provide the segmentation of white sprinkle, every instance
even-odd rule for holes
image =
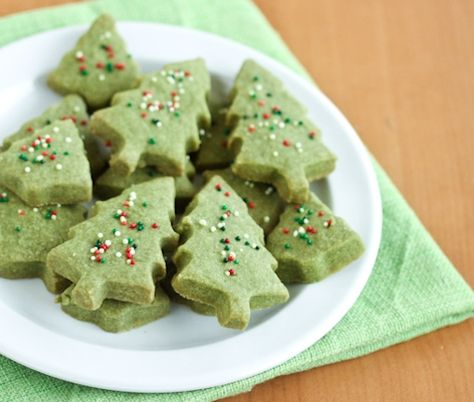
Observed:
[[[110,247],[112,243],[110,240],[106,240],[105,243],[105,245]]]
[[[265,216],[263,219],[264,222],[267,223],[270,221],[270,217],[269,216]]]
[[[204,129],[200,129],[199,131],[199,135],[202,136],[204,136],[206,132],[205,131]]]
[[[75,113],[76,112],[79,112],[80,111],[80,107],[76,105],[74,108]]]
[[[84,55],[82,51],[77,51],[75,55],[77,59],[78,58],[82,58]]]
[[[200,225],[203,226],[207,226],[207,221],[204,219],[200,219],[199,222]]]
[[[90,249],[90,253],[92,253],[92,254],[96,252],[97,251],[97,247],[94,247]]]
[[[121,232],[117,230],[118,231],[114,231],[116,232],[114,233],[116,237],[120,237],[121,236]]]
[[[278,157],[279,153],[276,151],[274,151],[273,154],[273,156]]]
[[[285,127],[285,123],[283,122],[279,122],[278,126],[280,127],[278,128],[284,128]]]
[[[225,227],[225,222],[219,222],[217,225],[218,228],[220,229],[224,227]]]
[[[131,200],[136,200],[137,196],[136,192],[131,192],[129,198]]]
[[[98,78],[100,81],[104,81],[106,77],[105,76],[104,74],[100,74],[98,77]]]
[[[124,245],[128,244],[128,239],[123,239],[122,242]]]
[[[54,131],[52,132],[58,133],[59,132],[59,128],[56,126],[55,127],[54,126],[52,130]]]
[[[302,146],[301,142],[296,142],[295,144],[296,148],[301,148]]]
[[[228,269],[226,272],[225,270],[225,275],[230,276],[230,272]]]
[[[51,220],[56,220],[57,219],[57,215],[53,215],[55,214],[51,215]]]
[[[310,221],[306,218],[303,220],[304,224],[308,224],[309,222]]]
[[[26,173],[30,173],[31,172],[31,168],[28,166],[24,168],[24,172]]]
[[[249,235],[248,234],[244,234],[244,236],[243,237],[247,239],[249,238]]]
[[[99,248],[99,253],[102,254],[104,254],[105,251],[102,247],[100,250]]]
[[[73,140],[69,137],[66,137],[65,140],[66,143],[71,143],[72,141]]]
[[[104,234],[103,236],[103,233],[98,233],[97,236],[99,238],[103,238]]]
[[[263,86],[261,84],[257,84],[255,87],[256,90],[259,91],[263,89]]]
[[[298,236],[298,231],[296,230],[293,231],[293,236],[296,237]]]
[[[157,79],[154,75],[151,79],[152,82],[157,82]]]
[[[227,254],[226,251],[222,250],[221,253],[222,256],[225,257],[226,257]]]
[[[39,211],[38,208],[34,207],[36,208],[33,208],[33,212],[38,212]]]
[[[265,194],[268,195],[272,194],[274,190],[274,188],[270,186],[271,187],[269,187],[265,190]]]
[[[95,262],[96,258],[95,256],[91,256],[90,258],[93,262],[94,260]]]
[[[215,232],[217,230],[215,226],[212,226],[210,229],[211,232]]]
[[[238,216],[237,217],[240,215],[239,211],[234,211],[234,216]]]
[[[122,253],[120,252],[116,252],[115,256],[116,254],[116,257],[120,258],[122,255]]]
[[[29,153],[33,153],[34,152],[34,148],[33,147],[29,147],[28,150]]]
[[[57,163],[55,167],[56,169],[57,170],[62,170],[63,166],[64,165],[58,163],[58,165]]]
[[[298,233],[302,233],[301,234],[305,233],[305,230],[301,225],[298,229]]]

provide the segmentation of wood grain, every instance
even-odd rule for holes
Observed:
[[[353,124],[370,150],[387,171],[439,245],[470,284],[474,286],[474,270],[470,269],[474,261],[474,77],[474,2],[467,0],[372,0],[358,1],[332,0],[255,0],[258,5],[292,50],[325,92],[341,109]],[[474,401],[474,391],[471,380],[474,369],[474,320],[445,329],[361,358],[279,378],[256,387],[252,392],[227,399],[233,402],[256,401],[405,401]],[[0,1],[0,15],[67,2],[62,0]]]

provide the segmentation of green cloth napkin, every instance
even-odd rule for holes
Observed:
[[[100,390],[72,384],[40,374],[0,356],[0,400],[11,401],[193,401],[213,400],[250,390],[253,386],[272,378],[363,355],[412,338],[444,326],[460,322],[474,315],[474,294],[432,239],[380,166],[374,162],[383,202],[383,229],[382,242],[374,271],[361,296],[351,310],[333,330],[318,342],[300,354],[279,366],[253,377],[227,385],[185,393],[155,394],[131,394]],[[106,11],[120,20],[154,21],[187,26],[216,33],[249,45],[276,59],[302,74],[306,73],[256,7],[248,0],[101,0],[20,14],[0,19],[0,46],[34,33],[68,25],[89,22],[100,13]]]

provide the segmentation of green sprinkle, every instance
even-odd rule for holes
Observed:
[[[148,207],[148,202],[144,201],[142,204],[143,207],[146,208]]]
[[[251,245],[250,244],[249,241],[245,241],[244,245],[245,244],[247,246]]]
[[[241,237],[240,236],[236,236],[235,239],[236,241],[240,241],[241,239]]]
[[[178,111],[177,111],[174,113],[175,117],[179,118],[181,115],[182,114]]]
[[[272,97],[272,93],[271,92],[267,92],[266,95],[268,97]]]
[[[89,71],[87,70],[80,70],[80,74],[84,76],[87,76],[89,73]]]
[[[307,239],[306,242],[308,245],[312,245],[313,243],[314,242],[310,239]]]
[[[132,102],[128,102],[127,105],[127,107],[132,107]]]
[[[22,228],[20,226],[16,226],[15,229],[16,232],[21,232]]]
[[[221,244],[225,244],[225,239],[223,238],[221,238],[220,241]]]
[[[221,207],[222,210],[225,211],[228,209],[227,205],[225,204],[224,203]]]
[[[105,67],[106,71],[111,72],[112,72],[114,68],[112,63],[108,62]]]
[[[150,137],[147,142],[149,145],[154,145],[156,144],[156,140],[154,138]]]
[[[235,265],[238,265],[239,264],[239,260],[237,259],[235,259],[234,262]]]
[[[223,259],[224,264],[225,263],[229,262],[228,261],[228,260],[225,256]]]
[[[19,155],[19,159],[23,161],[28,161],[28,157],[26,155],[22,153],[22,154]]]
[[[101,258],[101,264],[103,264],[107,261],[106,260],[105,258]]]
[[[229,245],[225,245],[224,250],[229,251],[230,250],[230,246]]]
[[[298,125],[301,126],[305,123],[304,122],[300,120],[299,122],[298,120]]]
[[[258,81],[259,79],[259,77],[258,76],[254,76],[253,79],[253,81]]]
[[[46,120],[46,125],[49,125],[53,122],[49,119]]]
[[[285,243],[284,246],[285,249],[287,250],[291,248],[291,247],[289,243]]]
[[[62,154],[65,156],[69,156],[71,154],[67,151],[66,151]]]

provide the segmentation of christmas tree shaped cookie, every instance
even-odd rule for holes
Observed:
[[[37,277],[42,279],[50,292],[57,293],[63,291],[68,286],[69,282],[46,267],[46,258],[48,251],[65,241],[69,228],[83,221],[86,213],[85,207],[80,206],[31,208],[11,192],[0,186],[0,248],[4,251],[0,266],[0,277],[12,279],[31,278]]]
[[[250,215],[258,225],[262,227],[266,235],[274,228],[284,207],[284,202],[272,186],[267,184],[259,183],[243,179],[237,176],[229,168],[222,170],[213,170],[204,172],[204,176],[207,180],[216,175],[221,177],[236,191],[246,204]]]
[[[165,263],[161,249],[173,249],[177,246],[178,237],[171,227],[171,221],[174,217],[174,183],[172,178],[160,178],[130,187],[122,195],[103,202],[97,202],[92,211],[91,218],[70,230],[70,239],[50,252],[47,259],[48,267],[76,284],[71,293],[72,303],[86,310],[97,310],[105,299],[111,299],[139,304],[149,304],[153,302],[156,281],[165,276]]]
[[[170,302],[168,297],[159,286],[156,286],[155,298],[151,304],[146,305],[142,305],[111,300],[105,300],[102,305],[98,310],[86,310],[72,303],[72,297],[73,285],[58,297],[58,301],[61,305],[62,310],[67,314],[81,321],[90,322],[98,326],[108,332],[114,333],[127,331],[144,325],[157,320],[168,314],[170,309]]]
[[[215,309],[220,324],[228,328],[245,329],[249,323],[251,309],[266,308],[286,301],[289,296],[287,290],[275,274],[276,262],[264,246],[263,231],[248,214],[245,204],[230,186],[220,176],[214,176],[196,196],[186,210],[186,214],[178,226],[178,231],[184,239],[184,243],[177,250],[174,259],[178,271],[172,281],[173,288],[184,298],[209,305]]]
[[[309,181],[323,178],[335,169],[335,156],[322,144],[320,131],[306,118],[305,109],[290,95],[283,88],[281,82],[253,61],[248,60],[244,64],[235,81],[233,92],[233,100],[227,115],[228,122],[235,125],[230,140],[230,145],[237,155],[232,168],[235,174],[247,179],[273,184],[287,202],[304,202],[309,196]]]
[[[225,124],[227,109],[225,108],[220,108],[217,112],[212,114],[212,125],[210,129],[201,128],[199,132],[201,140],[201,144],[196,159],[196,166],[199,170],[216,169],[228,167],[230,165],[234,158],[233,152],[229,147],[228,141],[232,130]]]
[[[23,138],[13,142],[8,150],[0,153],[0,182],[11,191],[15,192],[23,201],[32,206],[37,206],[57,204],[75,204],[89,201],[92,196],[92,183],[89,164],[85,155],[83,143],[73,122],[67,119],[66,121],[57,121]]]
[[[93,132],[112,145],[110,165],[115,171],[123,175],[129,175],[135,171],[137,167],[155,166],[161,173],[177,177],[184,173],[187,153],[198,150],[199,144],[199,128],[210,125],[210,116],[206,101],[210,86],[210,78],[203,59],[196,60],[167,65],[161,71],[144,76],[139,88],[121,93],[114,96],[111,107],[97,112],[92,116],[91,127]]]
[[[289,205],[281,215],[279,224],[268,237],[267,247],[277,260],[278,264],[277,274],[284,283],[307,283],[319,281],[340,269],[361,256],[364,250],[363,242],[357,234],[340,218],[334,215],[329,208],[320,201],[315,195],[311,194],[310,199],[303,204]]]
[[[97,18],[87,32],[81,37],[73,50],[66,53],[63,57],[58,67],[48,76],[48,84],[51,88],[64,95],[69,94],[80,94],[92,110],[107,106],[115,93],[132,88],[138,83],[138,67],[127,52],[125,44],[115,29],[115,22],[111,16],[104,14]]]
[[[3,149],[8,149],[13,142],[29,136],[36,130],[51,125],[54,120],[71,120],[76,126],[83,141],[93,177],[105,167],[105,161],[100,149],[98,140],[89,130],[88,126],[89,122],[89,118],[86,110],[86,106],[82,98],[76,95],[68,95],[60,101],[47,109],[39,116],[28,121],[15,133],[5,139],[3,145]]]
[[[104,174],[97,179],[95,187],[95,193],[102,199],[106,199],[117,195],[130,186],[151,180],[155,178],[164,176],[153,167],[147,167],[145,168],[139,168],[133,172],[130,176],[119,175],[112,169],[107,170]],[[192,182],[195,172],[194,166],[188,161],[186,168],[185,174],[174,178],[175,182],[176,196],[176,203],[179,205],[187,202],[194,196],[196,189]]]

